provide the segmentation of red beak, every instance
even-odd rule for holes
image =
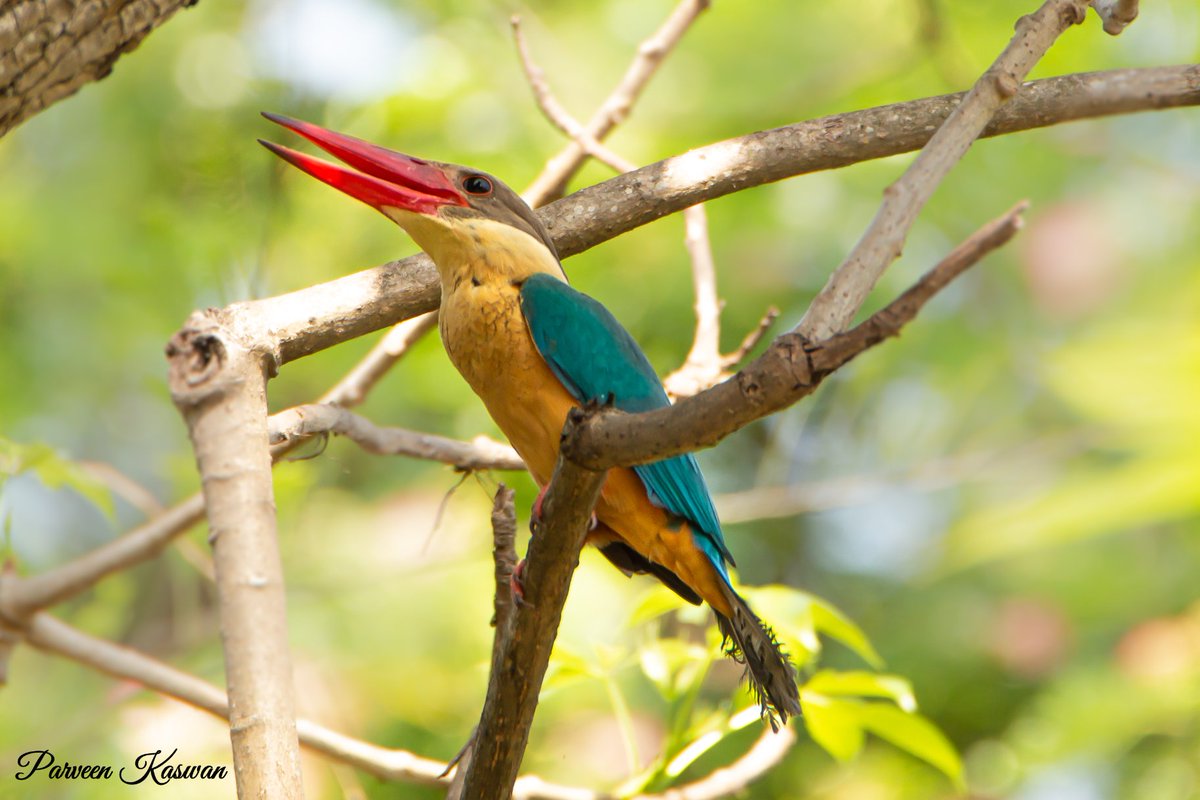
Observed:
[[[330,131],[313,124],[262,111],[264,117],[304,137],[355,169],[349,169],[261,139],[261,144],[288,162],[321,181],[380,210],[391,207],[428,215],[434,214],[438,208],[448,205],[466,206],[467,202],[443,169],[437,165],[348,136]]]

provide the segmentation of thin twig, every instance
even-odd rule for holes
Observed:
[[[707,215],[703,205],[687,208],[683,213],[685,224],[685,244],[691,259],[695,297],[694,308],[697,320],[693,345],[685,361],[693,363],[717,364],[721,361],[720,346],[720,318],[721,306],[716,287],[716,272],[709,234]]]
[[[133,528],[124,534],[69,562],[40,574],[26,577],[13,575],[0,577],[0,616],[16,622],[33,612],[59,603],[88,589],[100,580],[159,554],[173,539],[205,518],[203,497],[196,492],[159,515]]]
[[[908,468],[882,471],[876,474],[852,475],[793,485],[759,486],[741,491],[725,493],[714,496],[714,504],[724,524],[787,517],[864,504],[887,490],[898,487],[906,491],[931,491],[963,483],[979,476],[988,466],[997,462],[999,457],[997,453],[969,453],[944,457]]]
[[[491,669],[494,675],[499,672],[513,627],[516,602],[513,592],[513,581],[517,563],[515,544],[516,528],[515,491],[501,483],[495,494],[491,516],[493,536],[494,584],[494,606],[492,624],[495,629],[491,659]],[[465,745],[447,767],[447,772],[457,765],[447,795],[447,800],[462,800],[471,761],[474,756],[478,727],[475,727]]]
[[[163,514],[167,509],[148,488],[139,483],[110,464],[96,461],[83,461],[78,464],[99,480],[115,494],[125,500],[147,518],[153,518]],[[174,546],[179,555],[201,575],[210,581],[215,580],[215,571],[210,553],[202,549],[192,541],[184,538],[175,538]]]
[[[272,416],[269,425],[269,436],[272,444],[292,442],[330,433],[346,436],[368,452],[383,455],[401,455],[441,462],[468,471],[495,469],[500,470],[526,470],[524,462],[509,445],[481,436],[467,442],[401,428],[381,428],[360,415],[339,406],[312,404],[292,408]]]
[[[935,189],[983,131],[1001,106],[1017,94],[1024,77],[1064,31],[1083,20],[1091,0],[1047,0],[1037,11],[1018,20],[1013,39],[945,121],[902,176],[885,190],[883,203],[861,239],[817,295],[795,330],[810,340],[819,341],[846,329],[883,271],[900,255],[909,230]]]
[[[584,162],[589,153],[581,142],[588,140],[602,141],[612,129],[627,116],[637,98],[666,56],[676,45],[698,16],[710,6],[710,0],[682,0],[653,35],[641,43],[633,60],[621,80],[578,135],[572,135],[572,142],[548,161],[542,172],[522,195],[532,207],[537,207],[562,196],[568,182]],[[519,25],[514,19],[514,33],[519,36]]]
[[[773,306],[768,308],[756,327],[749,332],[735,350],[722,357],[722,366],[727,368],[735,366],[745,359],[750,352],[764,337],[781,312]]]
[[[611,150],[589,133],[587,129],[570,114],[555,96],[546,79],[544,71],[534,62],[526,41],[519,16],[514,15],[510,21],[522,68],[534,94],[536,103],[545,116],[554,126],[584,149],[584,155],[593,157],[620,173],[636,169],[637,165]],[[532,206],[537,204],[533,202],[536,198],[526,195],[524,199]]]
[[[91,476],[100,482],[114,494],[127,502],[145,517],[149,518],[161,514],[165,509],[154,494],[146,487],[111,464],[99,461],[78,461],[78,465]]]
[[[515,606],[512,588],[512,581],[517,563],[515,544],[516,528],[516,517],[514,503],[515,491],[501,482],[497,489],[491,514],[494,545],[493,553],[495,586],[494,591],[494,613],[493,626],[498,629],[508,629],[511,625]],[[498,656],[499,636],[493,639],[493,662]]]

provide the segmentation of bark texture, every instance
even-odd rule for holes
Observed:
[[[84,85],[108,76],[119,56],[136,48],[149,33],[167,20],[180,8],[194,5],[195,0],[9,0],[0,4],[0,136],[43,109],[75,92]]]

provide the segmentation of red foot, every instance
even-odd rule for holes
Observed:
[[[537,529],[540,525],[543,512],[543,505],[548,486],[544,486],[539,488],[537,496],[531,510],[530,529],[531,533],[535,533]]]
[[[514,568],[509,580],[511,591],[515,602],[517,606],[523,606],[529,603],[525,600],[524,581],[523,573],[525,569],[526,563],[525,559],[521,559]]]
[[[531,510],[530,527],[531,534],[534,534],[540,526],[543,513],[543,505],[545,500],[546,492],[548,487],[545,486],[540,488],[537,496]],[[594,512],[590,515],[588,531],[593,531],[598,527],[599,523],[595,513]]]

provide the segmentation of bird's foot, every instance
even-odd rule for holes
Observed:
[[[524,581],[524,573],[526,565],[526,559],[521,559],[514,567],[509,579],[510,588],[515,605],[519,607],[531,605],[525,598]]]
[[[540,526],[543,513],[543,506],[548,486],[549,485],[540,487],[537,495],[531,509],[531,514],[529,526],[531,534],[535,534],[537,530]]]
[[[548,485],[540,488],[531,510],[531,516],[529,526],[531,534],[536,534],[541,525],[543,513],[543,507],[548,487]],[[596,530],[599,524],[596,514],[593,512],[590,516],[588,528],[589,532]]]

